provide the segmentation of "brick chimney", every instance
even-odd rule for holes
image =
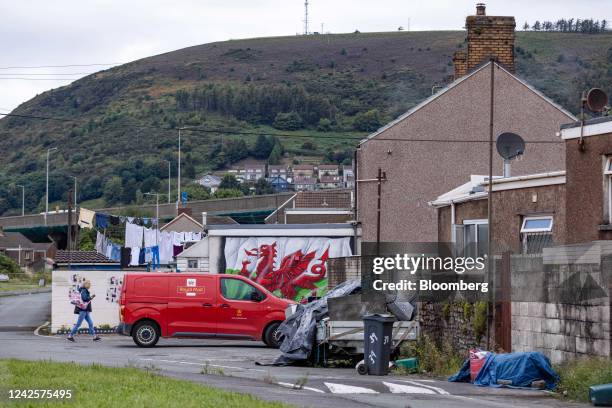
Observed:
[[[516,23],[514,17],[506,16],[487,16],[486,11],[485,4],[479,2],[476,7],[476,15],[466,17],[467,41],[467,52],[463,51],[458,51],[454,54],[453,61],[455,68],[455,79],[465,75],[492,57],[496,58],[499,63],[511,72],[515,73],[514,52],[515,30]]]

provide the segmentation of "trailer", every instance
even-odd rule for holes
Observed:
[[[316,343],[313,349],[311,359],[316,364],[326,364],[328,360],[336,360],[340,359],[351,360],[353,365],[357,365],[357,363],[363,359],[364,347],[364,324],[362,320],[352,320],[348,321],[332,320],[328,317],[317,322],[316,328]],[[396,321],[393,325],[393,330],[392,359],[396,358],[401,346],[405,341],[413,341],[417,339],[419,331],[419,325],[418,321]]]

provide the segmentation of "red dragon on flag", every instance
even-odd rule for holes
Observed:
[[[248,277],[260,284],[272,292],[279,290],[284,297],[291,299],[296,297],[298,288],[303,288],[311,290],[318,289],[314,284],[324,278],[326,274],[326,268],[325,263],[329,257],[329,246],[327,246],[319,259],[309,268],[310,263],[316,258],[316,250],[305,253],[299,250],[285,256],[280,263],[279,268],[275,269],[277,254],[276,242],[261,245],[257,248],[243,249],[247,257],[242,262],[241,275]],[[252,262],[254,256],[256,264],[255,272],[249,272],[248,267]]]

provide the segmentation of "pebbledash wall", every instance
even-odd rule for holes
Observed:
[[[72,290],[76,290],[84,280],[91,280],[91,293],[97,295],[92,304],[92,317],[96,327],[106,327],[113,328],[119,324],[119,307],[118,302],[123,281],[124,271],[79,270],[54,270],[52,278],[52,299],[51,330],[54,334],[61,329],[71,328],[76,321],[77,315],[74,314],[74,307],[70,302],[70,294]],[[82,328],[86,328],[88,324],[84,323]]]
[[[611,308],[610,295],[612,288],[612,241],[596,241],[592,243],[549,248],[545,248],[542,256],[524,255],[511,256],[512,301],[511,305],[512,351],[540,351],[547,355],[554,364],[586,355],[593,356],[612,357],[611,328]]]

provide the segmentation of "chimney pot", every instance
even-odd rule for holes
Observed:
[[[485,11],[486,9],[486,7],[484,3],[478,3],[476,6],[477,13],[475,14],[480,15],[486,15]]]

